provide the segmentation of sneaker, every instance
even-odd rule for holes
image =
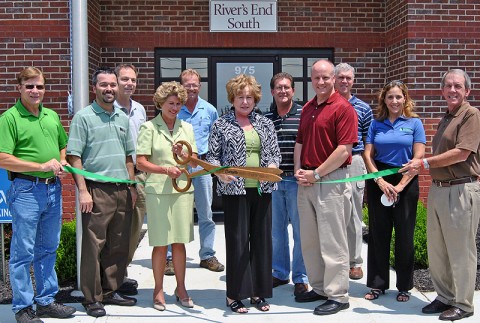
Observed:
[[[200,267],[205,268],[211,271],[217,272],[221,272],[225,269],[224,265],[221,264],[215,256],[214,256],[207,259],[203,260],[200,261]]]
[[[167,259],[165,269],[164,274],[168,276],[172,276],[175,275],[173,264],[173,263],[171,259]]]
[[[74,307],[64,305],[60,303],[55,302],[55,301],[45,306],[44,306],[37,304],[36,309],[36,313],[38,317],[62,318],[67,318],[71,316],[73,316],[71,315],[77,311]]]
[[[30,306],[21,310],[15,314],[15,318],[17,323],[43,323],[43,321],[39,318],[37,316],[35,312],[31,306]]]

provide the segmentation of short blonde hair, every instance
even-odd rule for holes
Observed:
[[[262,95],[261,90],[261,85],[256,81],[255,77],[249,75],[241,74],[236,77],[229,80],[226,85],[227,96],[230,103],[233,104],[235,97],[247,87],[251,90],[256,105],[260,100]]]
[[[187,100],[187,92],[185,88],[179,83],[175,81],[170,82],[164,82],[157,88],[155,93],[153,99],[155,106],[158,110],[161,110],[161,106],[166,102],[169,96],[177,96],[183,106]]]
[[[22,85],[23,83],[24,82],[30,79],[35,78],[41,76],[43,79],[45,84],[46,83],[46,79],[43,73],[39,68],[33,67],[27,67],[21,71],[17,76],[17,79],[18,85]]]

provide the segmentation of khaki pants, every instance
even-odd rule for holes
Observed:
[[[480,210],[480,182],[443,187],[431,186],[428,197],[427,242],[429,262],[429,268],[434,286],[438,295],[437,299],[443,303],[455,306],[467,312],[473,312],[473,302],[477,262],[477,253],[475,239],[479,222]]]
[[[337,184],[316,184],[311,187],[299,186],[298,195],[298,207],[299,211],[302,251],[309,281],[314,291],[321,295],[327,296],[329,300],[333,300],[342,303],[348,303],[349,273],[349,255],[346,228],[351,216],[351,183],[339,183]],[[323,181],[341,179],[348,177],[347,167],[334,171],[321,179]]]
[[[80,286],[85,298],[84,303],[102,302],[103,296],[116,290],[122,285],[127,264],[132,212],[132,203],[130,191],[126,184],[99,183],[87,180],[87,187],[93,199],[93,208],[91,213],[82,213],[82,243],[80,277]]]
[[[350,267],[361,267],[363,263],[363,259],[361,255],[363,240],[362,242],[363,236],[362,227],[363,215],[362,211],[363,207],[363,202],[365,187],[365,180],[350,183],[352,187],[352,215],[347,225],[347,235],[350,257]],[[348,166],[349,176],[352,177],[363,175],[367,173],[365,164],[361,154],[356,154],[352,156],[352,163]]]

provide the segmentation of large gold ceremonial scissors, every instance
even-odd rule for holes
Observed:
[[[182,140],[176,143],[186,147],[188,152],[187,156],[183,158],[179,158],[174,152],[173,156],[176,162],[181,165],[186,165],[191,161],[204,168],[191,174],[184,168],[179,169],[187,176],[187,185],[183,188],[178,187],[176,180],[172,178],[172,186],[179,192],[185,192],[190,188],[193,177],[200,176],[209,173],[224,174],[246,178],[256,179],[260,181],[265,181],[276,182],[281,181],[281,177],[279,176],[283,171],[277,168],[257,167],[227,167],[217,166],[197,158],[193,157],[191,145],[187,142]]]

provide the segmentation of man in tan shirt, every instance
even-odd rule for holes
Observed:
[[[471,87],[470,77],[461,69],[453,69],[444,74],[442,81],[442,93],[447,103],[448,110],[440,122],[432,143],[433,156],[419,160],[412,160],[400,171],[415,175],[421,167],[429,169],[433,179],[428,198],[427,235],[429,266],[433,283],[438,295],[434,301],[423,308],[422,312],[428,314],[441,313],[438,319],[448,321],[457,320],[474,315],[473,302],[477,262],[477,253],[475,239],[480,217],[480,138],[477,133],[480,128],[480,111],[470,106],[467,100]]]

